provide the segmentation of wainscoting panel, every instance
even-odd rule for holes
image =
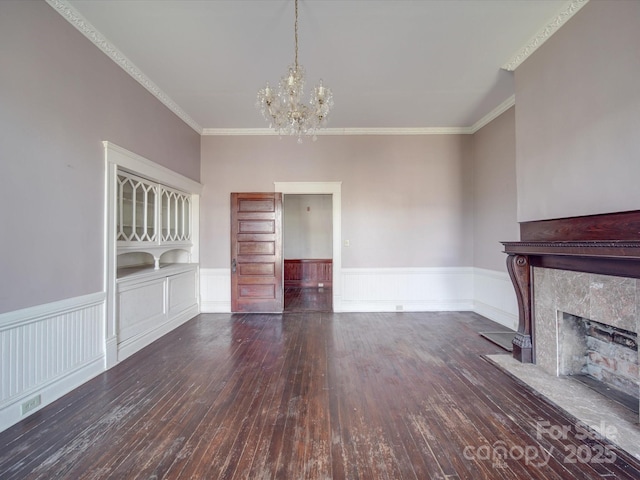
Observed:
[[[473,311],[502,325],[513,330],[517,330],[518,318],[518,308],[514,288],[507,272],[502,272],[478,268],[474,268],[474,302]]]
[[[198,302],[198,285],[199,279],[198,266],[191,264],[175,264],[159,269],[137,275],[126,276],[118,280],[117,305],[118,334],[117,357],[118,361],[122,361],[167,333],[200,313]]]
[[[473,268],[467,267],[443,268],[343,268],[342,311],[357,312],[420,311],[456,311],[473,310]]]
[[[227,313],[231,311],[231,281],[230,277],[231,273],[229,268],[200,268],[200,293],[201,303],[200,307],[202,313]]]
[[[512,285],[507,273],[470,267],[453,267],[449,268],[342,268],[342,292],[334,292],[334,308],[334,312],[429,311],[473,311],[514,330],[517,325],[517,304]],[[201,309],[202,313],[225,313],[230,311],[230,269],[200,269]],[[335,301],[337,295],[340,301]]]
[[[190,308],[194,305],[198,303],[198,292],[197,288],[199,280],[199,275],[197,269],[196,270],[168,277],[167,282],[167,291],[168,317],[173,318]]]
[[[165,320],[166,310],[165,286],[164,279],[156,279],[131,285],[122,284],[118,285],[117,305],[118,319],[118,325],[117,334],[120,342],[145,332]]]
[[[284,259],[284,283],[285,287],[317,287],[321,284],[325,287],[332,286],[333,273],[332,270],[332,259]]]
[[[72,390],[104,370],[105,293],[97,293],[0,315],[0,432],[6,428]],[[27,401],[32,407],[23,413],[23,405]]]

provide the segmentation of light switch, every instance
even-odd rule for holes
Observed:
[[[346,247],[350,247],[350,240],[345,240],[344,242],[344,246]]]

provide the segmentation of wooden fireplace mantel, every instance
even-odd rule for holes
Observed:
[[[606,214],[519,223],[521,241],[501,242],[507,255],[507,268],[517,296],[519,315],[518,331],[513,341],[513,357],[524,363],[531,363],[534,358],[534,346],[532,324],[533,307],[532,300],[531,267],[549,268],[635,278],[640,278],[640,211]]]

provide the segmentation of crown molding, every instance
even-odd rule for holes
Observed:
[[[474,124],[470,129],[472,134],[476,132],[499,116],[510,108],[515,105],[515,95],[511,95],[510,97]]]
[[[563,25],[583,7],[587,4],[589,0],[572,0],[565,4],[556,16],[552,19],[523,47],[505,64],[501,68],[508,71],[514,71],[522,63],[537,49],[543,44]]]
[[[131,61],[102,35],[96,28],[65,0],[45,0],[49,5],[93,43],[104,53],[160,101],[183,121],[198,133],[202,134],[202,127],[181,108],[165,93],[153,82]]]
[[[328,128],[318,131],[317,136],[327,136],[331,135],[338,136],[372,135],[435,135],[458,134],[473,134],[515,105],[515,95],[512,95],[482,118],[470,127],[433,127],[411,128]],[[278,135],[273,129],[265,128],[258,128],[246,129],[238,128],[234,129],[220,128],[203,128],[201,135],[206,136],[274,136]]]
[[[515,105],[515,95],[512,95],[482,118],[470,127],[429,127],[407,128],[328,128],[320,130],[317,134],[319,136],[353,136],[360,135],[364,136],[369,135],[437,135],[460,134],[473,134]],[[233,129],[223,128],[203,128],[201,134],[203,136],[275,136],[279,135],[273,129],[265,128],[237,128]]]
[[[456,134],[472,134],[471,127],[425,127],[423,128],[326,128],[321,130],[316,133],[317,136],[345,136],[368,135],[433,135]],[[210,128],[204,128],[202,132],[202,136],[261,136],[265,135],[272,136],[279,136],[273,129],[265,128],[242,129]],[[283,137],[290,135],[284,134]]]
[[[65,0],[45,0],[50,6],[93,43],[104,53],[195,131],[203,136],[278,136],[276,132],[268,128],[203,128],[153,82],[130,60],[103,36],[96,28]],[[317,136],[420,135],[472,134],[515,105],[515,97],[513,95],[473,125],[468,127],[424,127],[402,128],[327,128],[317,132]],[[590,0],[571,0],[554,19],[549,22],[513,59],[501,68],[512,71],[574,14]]]

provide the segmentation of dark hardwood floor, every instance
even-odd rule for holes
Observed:
[[[332,312],[332,288],[304,287],[285,287],[284,296],[284,309],[286,313],[293,312]]]
[[[495,324],[473,313],[369,313],[365,314],[289,313],[282,315],[246,315],[203,314],[0,435],[0,479],[68,478],[165,479],[539,479],[640,478],[640,463],[612,445],[584,435],[568,415],[536,396],[481,356],[502,351],[476,332],[495,329]]]

